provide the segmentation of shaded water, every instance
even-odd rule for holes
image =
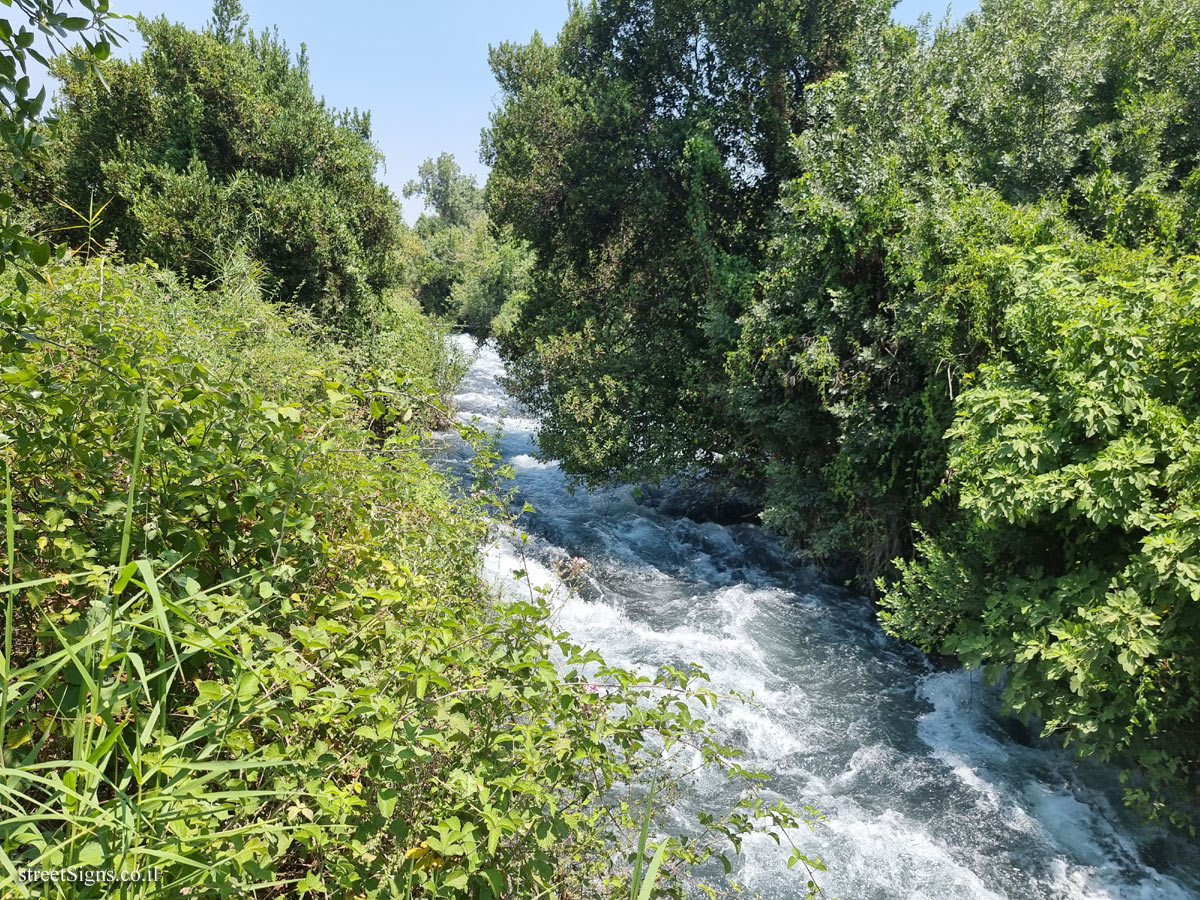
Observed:
[[[755,705],[729,707],[712,716],[725,740],[746,749],[750,765],[771,772],[771,790],[795,808],[812,803],[828,817],[814,832],[800,831],[793,838],[808,855],[822,857],[830,871],[820,879],[828,894],[847,900],[1195,900],[1200,897],[1200,850],[1182,840],[1138,826],[1124,811],[1113,771],[1084,764],[1052,745],[1031,739],[999,713],[994,693],[969,672],[935,672],[922,655],[883,634],[865,601],[823,583],[754,526],[724,526],[664,515],[636,500],[630,489],[570,494],[559,468],[535,459],[536,424],[496,383],[504,368],[493,349],[483,347],[457,396],[461,417],[490,429],[502,423],[501,455],[515,468],[521,493],[538,511],[528,522],[532,558],[522,559],[516,543],[503,539],[487,553],[489,573],[504,587],[513,570],[528,567],[532,581],[553,584],[558,563],[579,555],[590,562],[588,585],[561,600],[557,622],[580,643],[600,650],[609,662],[651,672],[663,663],[699,662],[711,676],[714,688],[754,693]],[[801,878],[785,869],[787,853],[765,836],[748,841],[733,877],[770,900],[802,898]],[[673,812],[681,824],[699,808],[719,807],[728,786],[703,777]],[[469,338],[457,336],[464,351],[476,352]]]

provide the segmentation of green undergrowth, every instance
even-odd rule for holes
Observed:
[[[464,497],[425,458],[431,429],[447,422],[444,399],[462,369],[438,329],[411,307],[396,303],[368,339],[351,348],[334,343],[304,314],[282,313],[261,298],[254,263],[234,255],[213,284],[189,284],[150,265],[123,265],[106,258],[53,264],[29,296],[0,293],[0,518],[7,523],[0,605],[4,612],[4,693],[0,716],[0,897],[125,897],[567,898],[681,896],[693,865],[709,871],[722,851],[755,827],[797,826],[799,817],[760,798],[761,776],[743,770],[698,716],[716,703],[699,672],[665,668],[651,678],[613,669],[551,629],[548,598],[532,591],[527,602],[497,603],[481,582],[478,553],[505,504],[503,475],[481,447],[479,489]],[[652,781],[667,795],[686,777],[663,759],[716,767],[745,783],[737,809],[708,811],[691,836],[648,841],[644,806],[628,786]],[[120,885],[24,884],[21,870],[75,867],[132,871],[160,867],[161,879]]]

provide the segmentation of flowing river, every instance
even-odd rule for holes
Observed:
[[[753,705],[729,705],[711,716],[724,740],[746,749],[749,765],[771,772],[770,790],[797,809],[811,803],[827,817],[815,830],[795,833],[796,844],[829,867],[819,878],[828,896],[849,900],[1191,900],[1200,899],[1200,850],[1177,837],[1139,826],[1123,808],[1114,771],[1081,762],[1001,715],[994,693],[975,673],[936,671],[922,654],[884,635],[864,599],[824,583],[755,526],[706,524],[667,515],[636,499],[631,489],[570,493],[559,467],[535,459],[537,425],[497,383],[504,369],[495,351],[460,334],[453,339],[465,352],[479,353],[457,397],[460,418],[503,433],[499,449],[516,471],[520,494],[538,511],[524,523],[531,536],[523,561],[515,542],[503,538],[487,554],[489,574],[510,591],[511,570],[527,567],[534,583],[554,584],[556,566],[572,556],[589,562],[587,584],[558,600],[557,623],[580,643],[600,650],[609,662],[652,672],[661,663],[700,663],[716,688],[754,694]],[[762,835],[747,843],[732,877],[769,900],[803,898],[802,875],[785,867],[787,852]],[[681,824],[699,809],[729,803],[728,786],[702,778],[673,812]],[[448,454],[460,464],[468,451],[459,445]]]

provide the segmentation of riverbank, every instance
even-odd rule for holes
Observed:
[[[191,284],[151,264],[127,265],[110,256],[55,262],[27,296],[0,293],[0,464],[6,529],[0,815],[0,897],[76,898],[76,883],[28,881],[20,873],[81,868],[127,873],[156,870],[122,890],[128,900],[162,900],[232,891],[255,897],[422,898],[489,900],[545,894],[577,900],[627,895],[632,880],[654,881],[664,856],[671,867],[712,864],[723,847],[762,828],[754,779],[740,770],[687,704],[714,702],[696,672],[660,670],[647,677],[603,664],[560,632],[541,596],[500,604],[481,576],[481,551],[504,505],[502,473],[470,428],[461,431],[482,462],[483,486],[464,494],[428,462],[434,429],[447,422],[443,399],[461,370],[443,329],[402,298],[389,298],[370,335],[347,347],[310,317],[264,298],[253,260],[235,254],[212,286]],[[652,782],[664,746],[696,747],[727,788],[704,807],[703,843],[641,843],[648,870],[629,865],[650,798],[612,798],[613,786]],[[554,659],[602,669],[588,682],[553,664]],[[773,806],[764,823],[797,823],[788,810]]]

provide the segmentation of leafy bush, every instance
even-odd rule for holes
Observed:
[[[888,627],[930,649],[954,652],[970,666],[1003,665],[1005,699],[1014,712],[1046,722],[1045,731],[1061,733],[1086,754],[1131,757],[1151,779],[1131,789],[1130,798],[1152,817],[1168,812],[1162,789],[1179,787],[1200,772],[1197,708],[1200,681],[1200,261],[1193,257],[1169,267],[1153,254],[1083,246],[1070,256],[1052,247],[1022,262],[1015,299],[1004,315],[1003,352],[977,370],[958,399],[950,440],[949,464],[963,511],[954,526],[926,537],[883,602]]]
[[[151,266],[116,266],[102,259],[54,267],[44,291],[0,301],[0,458],[5,470],[6,549],[4,695],[0,710],[0,891],[32,897],[17,875],[21,867],[161,868],[162,879],[125,886],[126,896],[597,897],[626,891],[629,854],[698,865],[760,824],[795,825],[791,812],[762,802],[756,776],[741,769],[697,714],[715,698],[703,689],[703,673],[665,668],[650,678],[614,669],[549,626],[548,598],[532,590],[528,601],[496,604],[480,581],[478,551],[506,499],[483,482],[478,500],[459,498],[425,460],[418,408],[437,407],[438,395],[419,379],[442,364],[442,335],[401,307],[375,361],[410,360],[412,379],[360,367],[364,388],[335,376],[350,363],[302,335],[313,323],[272,310],[255,293],[253,267],[234,259],[213,291],[201,293]],[[660,789],[670,791],[679,778],[671,759],[711,764],[747,781],[741,806],[686,837],[635,848],[641,805],[619,795],[658,769]],[[50,895],[74,897],[81,886],[59,883]],[[480,477],[499,479],[482,451]]]
[[[194,32],[163,19],[138,21],[147,46],[140,60],[107,60],[96,73],[57,67],[62,81],[46,164],[32,175],[27,213],[48,229],[67,229],[80,225],[80,215],[94,205],[108,204],[93,239],[112,240],[130,259],[148,258],[191,277],[211,278],[230,254],[242,247],[266,269],[265,286],[273,297],[300,305],[348,334],[356,334],[377,312],[377,299],[398,281],[395,257],[400,227],[399,207],[390,191],[374,179],[381,155],[371,142],[369,115],[333,112],[313,95],[304,54],[293,59],[286,46],[273,34]]]

